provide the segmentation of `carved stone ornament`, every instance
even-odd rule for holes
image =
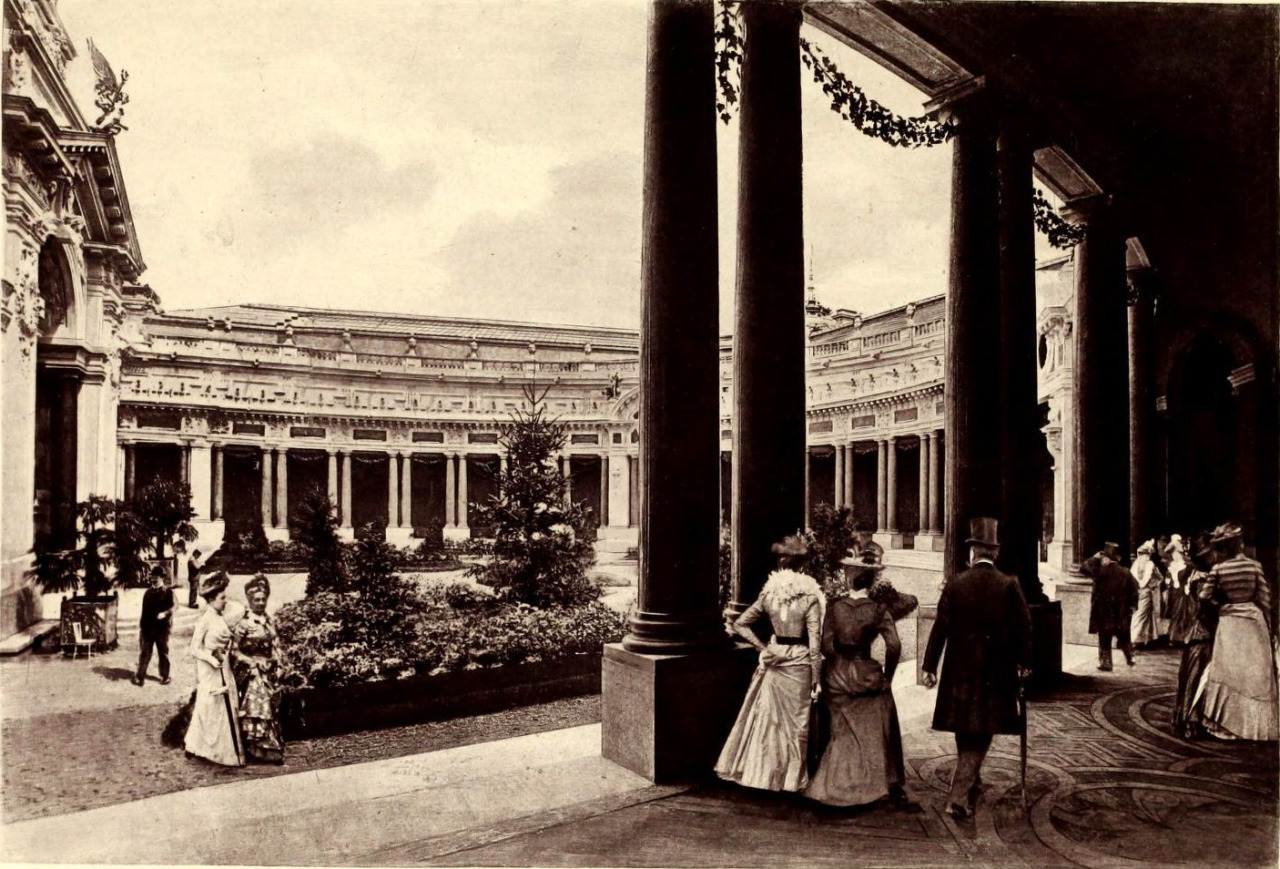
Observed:
[[[6,333],[15,323],[18,327],[21,349],[24,356],[29,356],[44,315],[44,301],[38,292],[37,275],[38,255],[34,248],[23,245],[13,265],[9,279],[4,282],[3,315],[0,320]]]
[[[30,62],[20,38],[13,36],[10,41],[8,57],[5,66],[4,90],[9,93],[22,94],[26,93],[30,84],[31,73],[30,68]]]

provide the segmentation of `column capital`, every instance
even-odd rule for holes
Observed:
[[[341,451],[336,448],[330,447],[325,450],[327,455],[331,456],[335,456]]]
[[[1063,219],[1074,225],[1088,223],[1100,217],[1114,205],[1114,198],[1108,193],[1096,193],[1072,199],[1064,203],[1060,213]]]
[[[975,112],[989,112],[991,108],[991,94],[987,86],[985,76],[972,76],[961,80],[939,93],[926,103],[924,107],[925,113],[938,121],[959,124],[973,117]]]
[[[337,449],[337,452],[341,455],[345,457],[351,455],[353,449],[347,447]]]

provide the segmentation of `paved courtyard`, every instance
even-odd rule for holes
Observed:
[[[1029,812],[1024,815],[1017,790],[1017,739],[999,737],[984,775],[987,787],[975,819],[958,824],[940,811],[954,758],[949,737],[928,730],[932,694],[912,685],[909,667],[897,681],[911,786],[925,810],[916,815],[876,808],[853,813],[831,812],[798,800],[718,785],[657,787],[599,758],[599,726],[592,724],[496,741],[356,763],[263,778],[231,773],[203,787],[0,827],[8,859],[71,862],[429,865],[670,866],[1074,866],[1101,867],[1273,865],[1276,859],[1277,769],[1275,746],[1180,741],[1167,732],[1178,654],[1167,651],[1143,655],[1136,669],[1097,674],[1088,648],[1067,647],[1069,674],[1057,691],[1031,704]],[[49,775],[58,776],[59,759],[51,756]],[[162,837],[134,834],[164,828]]]

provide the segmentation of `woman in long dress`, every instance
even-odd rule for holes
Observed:
[[[229,582],[226,573],[221,571],[203,578],[200,593],[207,603],[207,608],[196,623],[189,650],[196,663],[196,693],[190,722],[184,742],[187,753],[227,766],[242,766],[244,762],[240,742],[234,689],[235,681],[230,666],[229,649],[233,634],[222,616],[227,604],[226,589]]]
[[[1138,585],[1138,606],[1131,620],[1131,641],[1134,646],[1139,648],[1154,642],[1158,636],[1159,589],[1161,577],[1152,560],[1155,542],[1149,540],[1139,547],[1131,571]]]
[[[1209,574],[1215,597],[1222,602],[1210,661],[1202,678],[1203,712],[1205,726],[1211,734],[1219,738],[1265,741],[1276,741],[1280,733],[1277,705],[1277,683],[1274,656],[1275,629],[1271,622],[1270,588],[1260,564],[1244,555],[1241,528],[1229,523],[1215,530],[1213,541],[1220,557]]]
[[[798,534],[772,547],[779,556],[779,569],[770,574],[758,599],[736,620],[733,630],[759,650],[759,663],[737,718],[714,769],[721,778],[749,787],[774,791],[799,792],[808,784],[807,760],[811,703],[820,690],[821,657],[819,647],[824,599],[816,580],[800,572],[808,556],[808,546]],[[751,626],[764,617],[768,619],[773,634],[767,645],[757,636]]]
[[[1209,572],[1213,563],[1213,551],[1207,534],[1195,540],[1192,552],[1192,561],[1183,575],[1184,590],[1176,592],[1186,598],[1186,611],[1191,614],[1191,625],[1184,636],[1172,725],[1175,734],[1189,740],[1203,735],[1202,702],[1197,702],[1197,688],[1210,659],[1217,620],[1217,604],[1212,597],[1212,587],[1209,583]]]
[[[826,702],[831,714],[831,737],[805,795],[825,804],[844,807],[865,805],[887,797],[898,807],[915,808],[905,789],[905,772],[900,726],[890,685],[901,655],[901,645],[890,609],[867,596],[882,565],[861,565],[848,559],[844,561],[850,596],[831,602],[823,623],[822,650],[827,660],[824,678]],[[885,642],[884,667],[872,657],[872,645],[878,636]]]
[[[1194,570],[1186,561],[1184,545],[1180,535],[1174,535],[1165,551],[1168,572],[1169,624],[1168,635],[1171,644],[1181,646],[1187,643],[1195,624],[1196,603],[1193,598],[1190,583]]]
[[[245,754],[250,760],[278,764],[283,762],[283,745],[279,722],[280,693],[277,679],[279,668],[279,642],[274,622],[266,612],[271,585],[263,574],[257,574],[244,586],[249,609],[232,631],[231,661],[239,697],[238,711]]]

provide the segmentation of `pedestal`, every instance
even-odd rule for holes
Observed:
[[[694,780],[709,776],[739,711],[757,661],[757,655],[749,645],[741,644],[717,650],[680,655],[644,655],[625,650],[621,644],[605,645],[602,675],[602,756],[658,784]]]
[[[1087,645],[1092,646],[1097,644],[1097,637],[1088,632],[1089,617],[1092,592],[1092,582],[1086,581],[1059,582],[1056,588],[1056,597],[1061,609],[1063,625],[1063,634],[1064,642],[1074,645]]]
[[[468,526],[445,526],[442,530],[442,536],[445,541],[462,541],[470,539],[470,530]]]
[[[914,541],[914,549],[918,551],[937,552],[944,552],[945,540],[942,534],[930,532],[923,533],[916,533]]]
[[[886,549],[902,549],[904,542],[904,534],[896,531],[877,531],[872,536],[872,540]]]

